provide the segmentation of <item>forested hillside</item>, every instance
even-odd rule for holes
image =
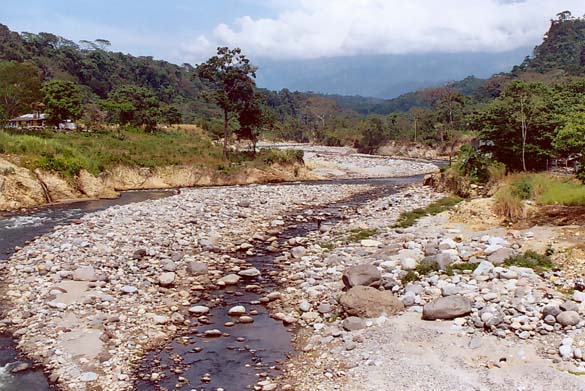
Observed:
[[[163,61],[155,60],[151,57],[135,57],[131,55],[108,51],[110,43],[104,40],[74,42],[50,33],[18,33],[10,31],[7,26],[0,25],[0,60],[22,63],[27,62],[36,66],[41,74],[42,80],[59,79],[71,81],[81,86],[85,103],[105,99],[117,86],[130,85],[146,88],[152,91],[162,102],[176,106],[183,113],[184,120],[191,121],[198,117],[211,115],[216,108],[203,100],[200,93],[204,88],[203,83],[193,75],[193,67],[187,64],[179,66]]]
[[[256,88],[260,121],[253,124],[243,124],[245,116],[229,116],[228,126],[236,135],[242,127],[265,138],[276,140],[312,141],[332,145],[350,145],[370,153],[388,141],[425,143],[452,152],[453,146],[467,139],[481,137],[492,140],[512,140],[521,144],[497,145],[495,151],[507,159],[522,152],[530,162],[507,162],[516,168],[525,166],[540,167],[547,158],[568,149],[554,148],[556,135],[570,120],[572,125],[566,132],[579,131],[580,111],[585,104],[581,99],[583,81],[574,77],[584,75],[585,19],[575,17],[564,11],[554,20],[542,43],[534,51],[534,55],[508,73],[498,74],[485,81],[472,76],[440,87],[413,92],[391,100],[294,92],[286,89],[276,92]],[[84,106],[79,111],[88,127],[97,127],[100,123],[127,124],[154,130],[158,123],[175,123],[179,121],[199,124],[215,139],[224,136],[224,119],[218,106],[203,97],[214,87],[198,76],[197,69],[187,64],[179,66],[147,57],[139,57],[108,51],[109,42],[102,40],[75,42],[47,33],[13,33],[5,26],[0,26],[0,82],[9,87],[18,84],[19,88],[5,88],[4,117],[31,109],[44,96],[45,103],[50,102],[47,95],[73,90],[79,85]],[[518,138],[515,129],[523,123],[528,130],[528,136]],[[48,86],[47,80],[57,79]],[[72,92],[71,101],[77,99]]]

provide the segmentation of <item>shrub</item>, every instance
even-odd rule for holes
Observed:
[[[494,197],[494,211],[497,215],[505,218],[511,220],[516,220],[524,216],[524,207],[522,199],[516,195],[510,187],[505,186],[496,193]]]

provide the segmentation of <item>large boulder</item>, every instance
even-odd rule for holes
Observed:
[[[361,286],[357,286],[352,288],[340,298],[340,303],[345,312],[350,316],[370,318],[380,317],[383,314],[390,316],[405,310],[402,302],[389,292],[383,292],[371,287]]]
[[[423,320],[432,320],[443,319],[447,320],[456,318],[467,315],[471,312],[471,301],[466,297],[458,295],[452,295],[454,296],[441,297],[430,303],[427,303],[423,308]]]
[[[350,289],[357,286],[363,286],[378,287],[381,285],[382,279],[381,274],[375,266],[370,264],[364,264],[362,265],[354,266],[347,269],[345,271],[342,278],[344,284],[347,289]]]
[[[488,256],[488,261],[492,263],[494,265],[500,265],[502,264],[508,259],[514,255],[514,250],[509,248],[500,248]]]

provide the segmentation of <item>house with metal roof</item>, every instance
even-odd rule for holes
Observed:
[[[9,120],[6,127],[8,128],[17,129],[29,128],[34,129],[36,128],[41,129],[45,127],[48,116],[45,114],[37,112],[30,114],[25,114],[13,119]]]

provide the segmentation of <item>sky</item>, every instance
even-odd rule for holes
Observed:
[[[538,44],[553,17],[561,11],[571,10],[575,16],[585,15],[585,0],[165,0],[17,0],[1,0],[0,21],[14,31],[51,32],[76,41],[83,40],[106,39],[112,42],[112,49],[137,55],[148,55],[180,64],[185,62],[198,63],[210,56],[217,46],[240,46],[248,56],[278,60],[295,59],[312,59],[361,55],[425,53],[430,52],[450,53],[467,52],[502,52]]]

